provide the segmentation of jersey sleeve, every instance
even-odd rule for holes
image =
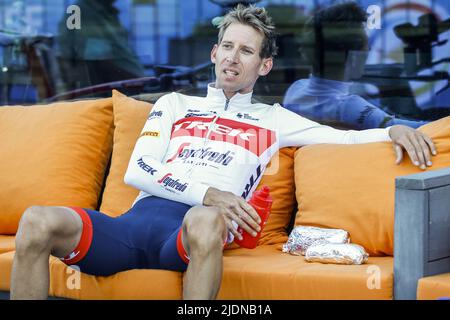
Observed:
[[[391,141],[389,134],[390,127],[379,129],[371,129],[359,131],[353,130],[341,130],[333,128],[329,126],[325,126],[301,116],[278,105],[275,108],[277,125],[280,135],[280,147],[295,146],[301,146],[315,144],[356,144],[385,141]]]
[[[182,173],[173,171],[162,163],[168,147],[171,136],[172,126],[175,121],[176,113],[176,106],[174,103],[174,94],[170,94],[160,98],[154,105],[148,118],[134,147],[124,179],[125,183],[149,194],[194,206],[203,204],[203,199],[209,186],[201,183],[188,181]]]

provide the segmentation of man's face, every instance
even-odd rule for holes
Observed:
[[[260,53],[262,42],[264,36],[252,27],[238,23],[232,23],[226,30],[220,43],[213,46],[211,54],[211,60],[215,65],[216,82],[215,85],[217,89],[223,89],[226,96],[230,98],[237,92],[244,94],[252,91],[255,83],[258,77],[267,75],[272,67],[273,63],[272,58],[261,59]]]

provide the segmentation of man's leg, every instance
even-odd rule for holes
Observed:
[[[16,250],[12,267],[11,284],[11,299],[45,299],[48,297],[49,283],[49,258],[50,254],[57,257],[65,257],[73,251],[77,245],[80,239],[82,231],[82,221],[79,215],[71,209],[64,207],[46,207],[34,206],[27,209],[24,213],[20,221],[19,228],[16,237]]]
[[[183,294],[183,299],[215,299],[219,291],[222,278],[222,263],[224,239],[226,239],[227,231],[225,220],[218,210],[213,207],[194,207],[189,210],[183,221],[183,227],[182,239],[183,245],[189,256],[190,260],[184,279]]]

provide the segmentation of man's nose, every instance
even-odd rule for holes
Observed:
[[[240,62],[239,61],[239,59],[238,50],[234,50],[230,52],[229,53],[226,59],[227,59],[227,62],[234,63]]]

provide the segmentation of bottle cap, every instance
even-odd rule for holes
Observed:
[[[270,207],[272,203],[272,199],[270,195],[270,189],[268,186],[264,186],[259,190],[255,191],[252,196],[250,201],[257,205],[261,207]]]

